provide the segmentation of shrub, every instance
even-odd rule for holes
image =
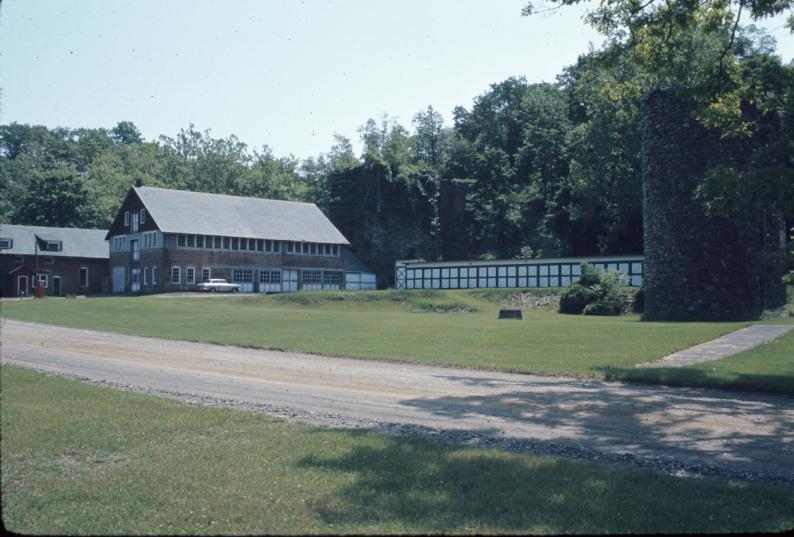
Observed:
[[[645,300],[644,293],[644,289],[641,285],[637,290],[634,295],[632,305],[632,311],[636,313],[643,313]]]
[[[600,274],[597,268],[589,264],[583,264],[580,279],[565,290],[561,296],[559,313],[594,315],[619,315],[625,307],[625,298],[617,291],[621,276],[616,271]]]
[[[578,282],[573,284],[564,291],[560,298],[559,312],[569,314],[581,314],[587,305],[597,300],[596,291],[591,287],[585,287]]]

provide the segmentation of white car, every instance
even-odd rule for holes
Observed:
[[[238,284],[228,282],[224,279],[209,279],[208,281],[198,284],[197,288],[201,291],[214,292],[227,292],[234,293],[240,291],[240,285]]]

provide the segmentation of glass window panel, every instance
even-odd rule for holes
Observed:
[[[539,287],[548,287],[548,277],[540,277],[540,280]]]
[[[571,278],[568,276],[562,276],[561,279],[561,286],[566,287],[568,287],[569,286],[571,282],[570,283]]]
[[[610,263],[606,266],[608,266],[608,270],[617,270],[618,266],[616,263]]]
[[[433,289],[437,289],[440,288],[440,280],[438,279],[433,279],[432,282],[432,287]]]
[[[525,277],[519,277],[518,280],[518,286],[521,287],[526,287],[527,285],[527,278]]]
[[[498,286],[501,287],[507,287],[507,278],[503,277],[499,277],[501,278],[498,278]]]
[[[629,267],[628,263],[621,263],[620,265],[619,263],[619,268],[618,270],[623,274],[628,274],[629,272]]]
[[[489,278],[488,281],[488,287],[491,288],[495,288],[497,283],[496,278]]]
[[[458,276],[458,268],[451,268],[450,271],[450,277],[455,278],[459,277]]]
[[[448,278],[449,276],[449,269],[445,268],[441,269],[441,274],[442,278]]]
[[[642,273],[642,264],[640,263],[631,263],[631,272],[634,274],[638,274]]]
[[[561,274],[564,275],[570,275],[571,271],[571,265],[565,264],[566,265],[561,265]]]
[[[450,280],[450,288],[458,288],[458,281],[457,279],[454,279]]]
[[[440,270],[438,269],[432,269],[432,277],[435,278],[439,278],[440,276]]]
[[[552,275],[557,275],[559,270],[559,266],[557,265],[551,265],[549,268],[549,274]]]
[[[516,274],[516,268],[515,266],[512,266],[508,267],[508,275],[511,276],[515,276]]]
[[[507,272],[507,268],[505,267],[498,267],[498,274],[501,278],[501,276],[506,276]]]
[[[532,288],[538,287],[537,286],[537,278],[535,277],[529,277],[527,283],[527,287]]]
[[[581,265],[577,264],[576,264],[571,267],[572,269],[572,275],[576,276],[580,275],[581,271]]]
[[[491,277],[495,277],[496,275],[496,267],[488,267],[488,276]]]
[[[517,285],[517,281],[515,277],[509,277],[508,280],[507,286],[510,287],[516,287]]]
[[[536,276],[538,271],[538,267],[533,265],[528,267],[529,269],[529,275],[532,276]]]
[[[522,265],[518,267],[518,275],[521,276],[526,276],[527,274],[527,267]]]
[[[632,275],[631,278],[631,282],[632,286],[640,286],[642,282],[642,277],[638,275]]]
[[[539,267],[541,276],[547,276],[548,274],[549,267],[545,265],[543,265]]]

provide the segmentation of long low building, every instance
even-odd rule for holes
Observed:
[[[398,260],[395,264],[395,287],[399,289],[456,289],[479,288],[531,288],[566,287],[579,279],[582,263],[589,263],[604,271],[613,270],[619,272],[625,285],[640,286],[643,278],[644,257],[639,255],[592,257],[469,261],[430,262],[422,260]]]
[[[375,289],[375,276],[351,253],[349,243],[315,204],[166,189],[142,186],[131,188],[107,234],[110,245],[110,262],[113,293],[145,293],[196,289],[197,285],[212,278],[223,278],[240,285],[242,292],[282,292],[302,290]]]

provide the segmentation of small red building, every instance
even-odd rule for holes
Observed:
[[[106,230],[0,224],[0,297],[34,296],[35,291],[35,271],[38,264],[39,279],[43,280],[45,295],[54,296],[97,294],[108,292],[109,278],[109,246],[105,238]],[[40,238],[37,248],[36,237]]]

